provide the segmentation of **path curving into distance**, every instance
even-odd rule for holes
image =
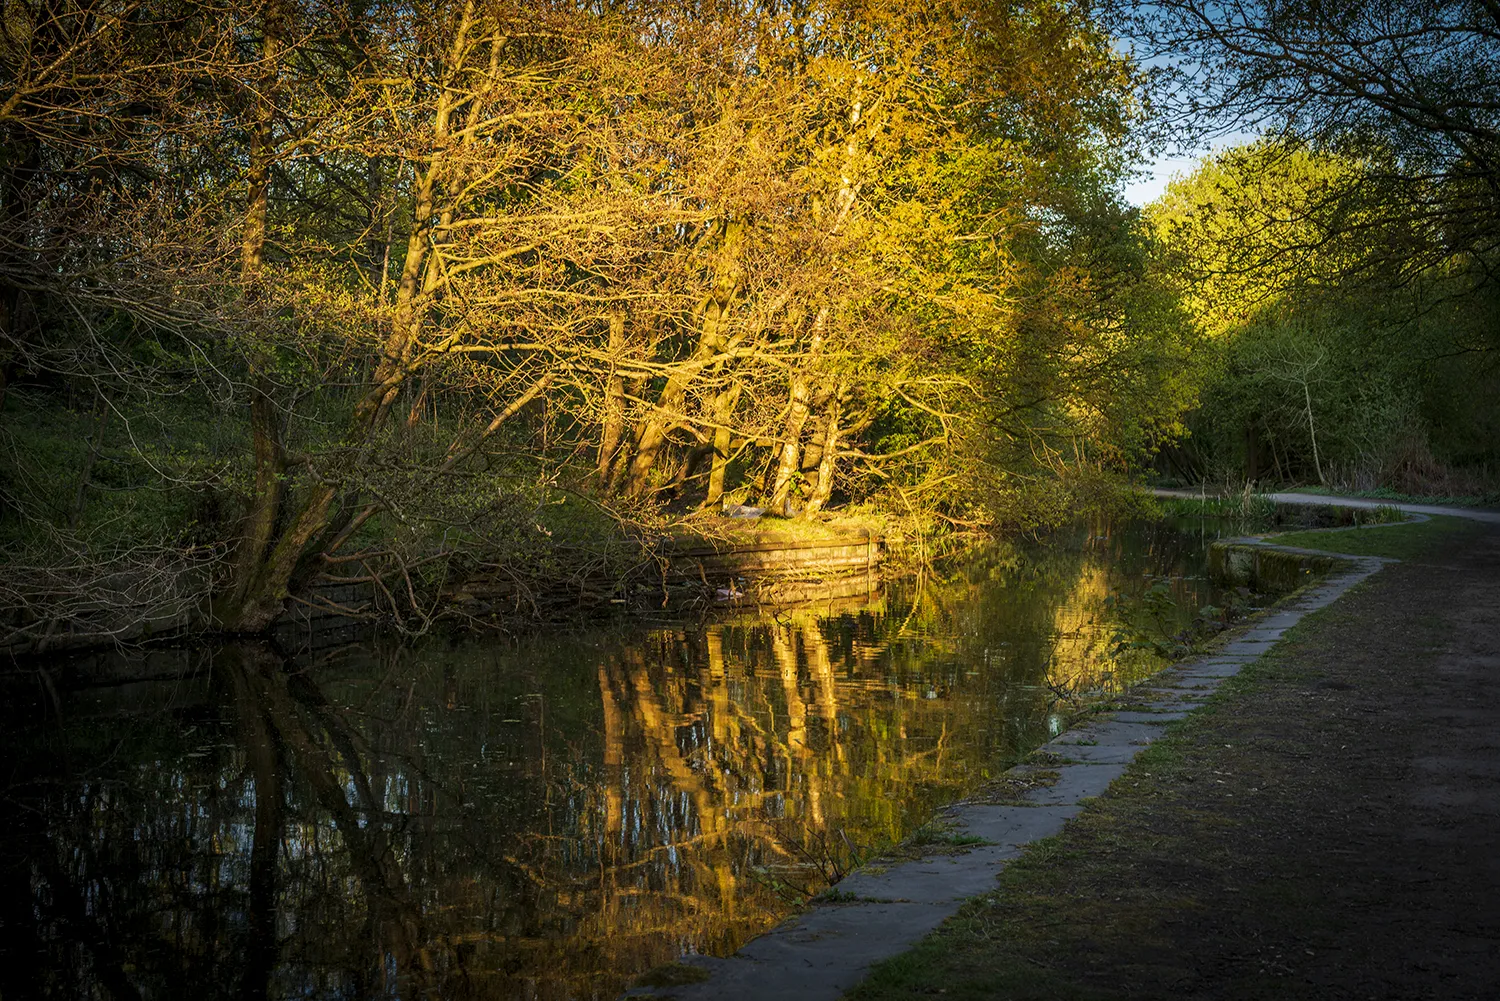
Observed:
[[[1348,508],[1369,509],[1388,507],[1415,514],[1449,516],[1493,524],[1500,524],[1500,511],[1452,506],[1430,505],[1395,501],[1291,492],[1275,492],[1256,495],[1278,504],[1291,505],[1319,505]],[[1187,489],[1154,488],[1150,491],[1154,496],[1190,499],[1201,499],[1205,494]]]

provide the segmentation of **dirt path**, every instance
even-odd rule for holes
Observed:
[[[1038,844],[1000,876],[1001,892],[970,904],[935,937],[880,969],[852,998],[1146,998],[1500,999],[1500,528],[1476,524],[1470,533],[1425,557],[1386,568],[1327,609],[1302,621],[1273,651],[1225,686],[1215,699],[1138,757],[1125,774],[1057,837]]]

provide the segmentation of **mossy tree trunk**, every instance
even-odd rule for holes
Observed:
[[[294,503],[280,496],[284,475],[265,485],[261,504],[274,497],[282,514],[265,520],[254,531],[265,535],[239,561],[234,589],[214,602],[214,617],[220,627],[237,632],[259,632],[269,627],[282,610],[289,595],[313,576],[322,547],[316,544],[345,535],[333,519],[350,473],[369,461],[379,426],[413,371],[413,354],[426,313],[440,290],[441,274],[432,265],[433,248],[442,240],[443,220],[438,204],[452,137],[452,119],[467,98],[454,92],[455,69],[468,55],[475,12],[473,2],[466,5],[447,53],[450,73],[433,106],[429,153],[417,163],[412,193],[411,225],[389,326],[380,347],[368,387],[352,406],[342,446],[327,466],[304,473],[306,485]],[[245,259],[259,269],[263,258],[252,257],[252,236],[263,249],[269,201],[268,181],[257,184],[252,156],[251,201],[247,214]],[[278,464],[280,447],[265,437],[267,473]],[[355,498],[344,498],[344,521],[355,515]]]
[[[608,352],[610,369],[605,381],[600,443],[596,460],[596,475],[601,485],[607,485],[624,435],[625,409],[625,380],[620,368],[624,349],[625,335],[625,317],[618,312],[612,312],[609,318]]]
[[[721,504],[723,498],[730,455],[733,439],[731,424],[742,388],[736,381],[716,396],[713,412],[714,428],[712,443],[713,447],[708,485],[704,505],[710,507]]]
[[[252,343],[247,353],[250,387],[250,428],[253,474],[249,505],[236,546],[233,588],[227,600],[221,599],[219,613],[227,612],[232,623],[253,598],[267,554],[274,541],[284,515],[286,497],[284,444],[270,354],[260,342],[269,335],[263,282],[273,160],[276,154],[275,127],[278,70],[284,25],[274,5],[267,8],[262,25],[262,41],[258,64],[260,68],[249,113],[249,137],[246,200],[241,247],[241,278]],[[253,618],[256,624],[269,610],[257,609]]]

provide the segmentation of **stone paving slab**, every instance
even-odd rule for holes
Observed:
[[[1119,721],[1113,713],[1106,719],[1089,723],[1064,733],[1043,747],[1082,745],[1128,745],[1142,738],[1150,738],[1154,732],[1142,724]]]
[[[871,965],[910,946],[935,929],[958,907],[954,902],[937,903],[873,903],[835,904],[816,907],[749,942],[733,958],[684,957],[683,963],[705,967],[711,977],[703,982],[666,988],[631,990],[624,997],[668,997],[687,1001],[759,1001],[780,996],[789,999],[836,999],[860,981]]]
[[[881,869],[878,865],[851,875],[840,881],[836,889],[840,897],[849,896],[872,902],[929,903],[960,901],[992,889],[1001,864],[1019,855],[1023,843],[1060,831],[1066,819],[1041,808],[1010,808],[1019,813],[1042,813],[1037,824],[1025,826],[1014,825],[1020,840],[1006,844],[980,845],[952,855],[938,855]],[[985,837],[980,831],[972,831],[975,837]]]
[[[1227,667],[1206,666],[1200,669],[1182,671],[1176,678],[1176,684],[1178,688],[1201,686],[1205,685],[1214,688],[1230,678],[1236,676],[1244,665],[1234,664]]]
[[[1186,710],[1179,710],[1174,707],[1169,709],[1164,709],[1146,712],[1136,711],[1126,711],[1113,714],[1115,719],[1119,721],[1141,723],[1156,726],[1163,726],[1170,722],[1185,718],[1188,714]]]
[[[1141,698],[1133,704],[1146,705],[1162,709],[1189,710],[1201,707],[1202,701],[1191,698],[1191,693],[1179,688],[1169,688],[1157,681],[1150,689],[1138,690],[1135,694]]]
[[[1101,795],[1112,781],[1125,772],[1127,762],[1107,762],[1090,764],[1059,765],[1055,770],[1059,773],[1058,781],[1047,787],[1029,790],[1021,796],[1022,801],[1041,805],[1077,805],[1083,800]]]
[[[1214,659],[1186,665],[1178,669],[1183,677],[1194,676],[1198,677],[1207,676],[1228,677],[1238,673],[1245,663],[1237,659],[1223,658]]]
[[[1104,764],[1125,763],[1131,760],[1140,749],[1140,746],[1112,745],[1064,744],[1066,745],[1044,745],[1045,749],[1065,753],[1076,762],[1082,764]]]
[[[1223,680],[1227,680],[1222,676],[1183,676],[1173,679],[1173,683],[1164,687],[1167,693],[1174,692],[1197,699],[1202,699],[1212,694]]]
[[[1056,753],[1077,761],[1089,763],[1105,763],[1128,762],[1147,744],[1160,733],[1159,729],[1140,723],[1113,721],[1106,723],[1089,725],[1067,733],[1042,746],[1041,750]]]
[[[955,819],[966,833],[984,838],[1009,851],[1018,852],[1020,848],[1031,841],[1057,833],[1066,821],[1081,812],[1081,807],[1074,803],[1058,806],[1002,806],[975,803],[963,805],[956,813]]]
[[[1268,639],[1239,639],[1228,644],[1222,648],[1222,655],[1226,657],[1233,657],[1237,655],[1247,655],[1253,659],[1262,654],[1274,644],[1276,640]]]
[[[1055,754],[1062,763],[1020,766],[1012,772],[1021,776],[1056,771],[1055,782],[1023,792],[1018,806],[967,802],[948,807],[940,814],[960,831],[988,842],[957,854],[940,854],[883,868],[870,867],[847,876],[836,888],[838,896],[859,898],[855,902],[819,904],[747,944],[729,960],[692,955],[681,961],[706,969],[709,979],[697,984],[629,990],[625,997],[675,998],[684,1001],[753,1001],[781,997],[803,1001],[834,1001],[862,980],[871,965],[904,951],[956,911],[963,899],[990,891],[1001,868],[1031,841],[1058,833],[1089,799],[1102,794],[1141,750],[1161,734],[1164,723],[1183,718],[1226,680],[1270,649],[1305,614],[1327,606],[1389,561],[1377,558],[1345,558],[1343,569],[1214,653],[1171,667],[1132,693],[1144,711],[1123,711],[1093,720],[1048,742],[1040,750]],[[1268,545],[1258,540],[1238,540],[1243,544]]]

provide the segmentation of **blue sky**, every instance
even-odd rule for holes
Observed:
[[[1255,141],[1260,133],[1252,131],[1234,131],[1215,140],[1210,144],[1191,151],[1176,151],[1160,157],[1151,164],[1144,165],[1141,175],[1124,186],[1125,200],[1132,205],[1143,206],[1157,199],[1173,179],[1191,174],[1201,160],[1211,153]]]
[[[1125,200],[1133,205],[1143,206],[1153,201],[1161,195],[1170,181],[1179,176],[1185,176],[1193,171],[1204,154],[1200,153],[1191,155],[1164,156],[1145,168],[1145,172],[1124,187]]]

